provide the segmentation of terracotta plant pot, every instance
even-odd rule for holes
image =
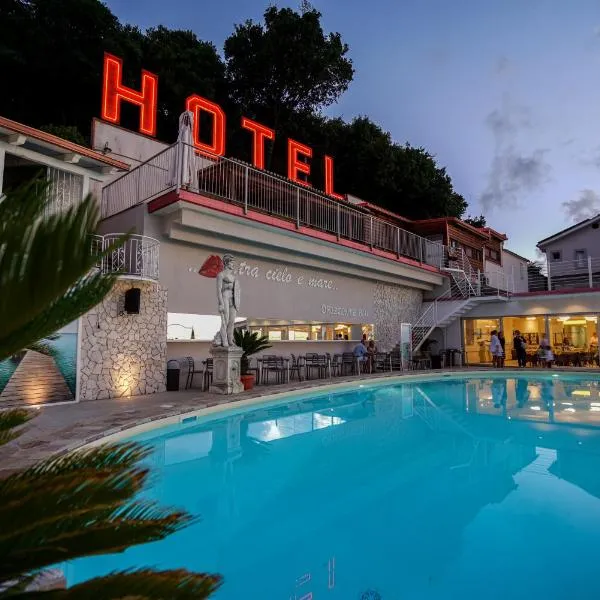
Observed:
[[[245,391],[253,389],[255,381],[255,375],[253,374],[248,374],[246,375],[242,375],[241,374],[240,379],[243,385]]]

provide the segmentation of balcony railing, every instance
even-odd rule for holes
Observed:
[[[107,217],[153,199],[171,190],[183,189],[240,206],[246,212],[253,210],[284,219],[295,224],[298,229],[305,227],[331,234],[337,238],[357,242],[370,248],[385,251],[439,268],[444,267],[445,247],[357,209],[344,202],[336,201],[307,187],[294,184],[288,180],[236,160],[218,157],[210,158],[196,156],[194,147],[181,143],[171,146],[110,184],[103,190],[102,217]]]
[[[93,235],[92,242],[92,253],[98,256],[109,250],[107,254],[100,259],[96,266],[104,273],[116,273],[124,277],[147,279],[157,281],[159,277],[159,241],[148,236],[132,235],[122,244],[118,245],[118,241],[122,238],[124,234]],[[116,246],[111,250],[111,246]]]
[[[570,290],[600,288],[600,257],[588,257],[579,260],[557,261],[550,261],[541,268],[528,268],[528,288],[529,292],[560,291],[566,292]]]

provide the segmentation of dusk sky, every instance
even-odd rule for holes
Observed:
[[[457,190],[468,200],[470,214],[485,213],[489,225],[509,236],[508,249],[535,259],[535,245],[539,240],[600,210],[600,3],[593,0],[562,2],[555,0],[415,0],[411,1],[391,0],[314,0],[313,5],[322,12],[325,30],[339,31],[350,49],[356,72],[351,88],[328,113],[350,120],[357,115],[367,115],[391,133],[395,140],[426,148],[450,174]],[[251,18],[259,21],[268,3],[263,0],[227,0],[220,2],[189,0],[109,0],[105,2],[121,20],[145,28],[162,24],[172,28],[192,29],[201,39],[212,41],[220,51],[234,24]],[[299,7],[299,2],[274,2],[279,6]]]

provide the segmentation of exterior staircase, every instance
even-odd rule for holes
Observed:
[[[412,336],[413,352],[417,352],[435,328],[440,327],[447,327],[463,315],[469,312],[477,302],[476,297],[461,298],[454,300],[451,296],[452,290],[450,289],[430,303],[423,312],[412,328]]]
[[[450,281],[449,288],[430,303],[425,306],[423,311],[412,327],[412,349],[413,353],[418,351],[434,329],[440,327],[444,328],[453,323],[456,319],[469,312],[473,306],[485,297],[487,299],[500,298],[498,289],[489,287],[485,275],[473,267],[462,249],[450,248],[445,250],[441,270],[448,274]]]

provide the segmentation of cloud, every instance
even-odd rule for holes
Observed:
[[[600,147],[596,147],[590,151],[585,152],[577,158],[578,162],[583,166],[588,167],[600,168]]]
[[[600,195],[591,189],[582,190],[578,199],[566,201],[561,204],[568,218],[576,223],[592,217],[600,213]]]
[[[505,73],[510,71],[513,65],[512,61],[505,56],[501,56],[495,61],[494,68],[494,73],[497,75],[502,75]]]
[[[539,149],[528,155],[519,154],[515,148],[511,147],[495,155],[493,159],[487,187],[479,200],[486,211],[501,206],[517,206],[520,198],[523,194],[534,192],[549,180],[551,169],[545,158],[546,150]]]
[[[533,118],[529,108],[511,103],[507,97],[500,108],[495,109],[488,114],[484,122],[494,137],[494,151],[486,188],[480,198],[480,203],[485,211],[502,206],[518,206],[520,198],[525,194],[531,193],[542,187],[550,179],[551,169],[546,157],[548,151],[540,148],[524,152],[520,147],[519,139],[522,133],[533,129]]]

